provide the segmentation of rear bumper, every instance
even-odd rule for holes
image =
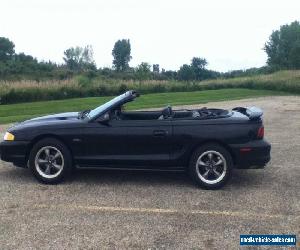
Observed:
[[[27,161],[26,156],[28,147],[30,143],[31,142],[25,141],[2,141],[0,144],[0,156],[1,160],[8,162],[10,162],[19,167],[26,167],[27,163]]]
[[[235,167],[240,169],[259,168],[263,168],[270,160],[271,145],[266,141],[264,140],[257,140],[244,144],[238,144],[230,145],[231,148],[234,156],[234,159]]]

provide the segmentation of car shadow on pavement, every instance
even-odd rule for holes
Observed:
[[[136,171],[130,170],[126,171],[118,170],[76,170],[67,179],[65,183],[66,185],[86,184],[92,184],[97,185],[106,184],[130,184],[142,186],[154,185],[196,187],[196,184],[191,180],[186,172],[149,171]],[[234,170],[231,179],[225,187],[226,189],[256,186],[263,184],[263,179],[260,172],[253,170]],[[5,181],[23,183],[34,183],[36,180],[28,169],[19,168],[9,165],[0,170],[0,178],[2,182]]]
[[[265,178],[264,180],[265,175],[261,173],[265,170],[248,170],[242,169],[244,170],[234,169],[232,175],[232,177],[228,184],[233,188],[240,188],[244,187],[248,188],[252,186],[252,187],[257,186],[261,186],[265,184],[268,178]]]
[[[189,177],[186,172],[144,171],[132,171],[110,170],[76,170],[73,174],[69,180],[69,182],[74,183],[84,183],[99,184],[103,183],[108,184],[132,184],[141,186],[156,185],[171,186],[198,187]],[[254,171],[242,170],[233,170],[232,177],[224,188],[227,189],[249,187],[253,186],[262,185],[264,181],[260,178],[260,174]]]
[[[130,170],[126,171],[118,170],[76,170],[69,179],[73,183],[86,183],[99,184],[103,183],[108,184],[122,184],[149,185],[169,185],[190,186],[194,185],[185,172],[176,172],[154,171],[136,171]]]
[[[34,182],[35,180],[31,173],[28,169],[23,168],[19,168],[14,166],[10,164],[5,164],[5,165],[2,169],[2,165],[0,171],[0,176],[1,182],[10,182],[25,183]]]

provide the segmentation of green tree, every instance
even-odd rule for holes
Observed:
[[[140,80],[146,80],[151,78],[151,65],[145,62],[143,62],[139,65],[138,65],[135,71],[136,73],[136,77]]]
[[[182,66],[181,66],[178,72],[178,79],[180,80],[187,81],[195,79],[195,73],[193,67],[189,65],[185,64]]]
[[[208,64],[206,58],[194,57],[191,62],[191,66],[194,72],[195,77],[197,80],[201,80],[205,79],[206,73],[207,70],[205,68],[207,65]]]
[[[159,64],[153,64],[152,69],[153,67],[153,73],[158,74],[160,73],[160,68]]]
[[[274,68],[283,69],[300,69],[300,25],[298,21],[296,21],[286,25],[281,26],[279,30],[273,31],[269,39],[265,45],[264,49],[268,56],[268,62],[267,60],[268,65]]]
[[[90,69],[96,69],[95,63],[93,57],[93,51],[92,46],[88,45],[84,47],[72,47],[64,51],[64,55],[63,59],[70,70],[77,71],[82,71]]]
[[[114,57],[113,62],[114,68],[118,71],[124,71],[128,69],[129,67],[129,62],[131,59],[131,49],[130,40],[128,39],[121,39],[123,40],[119,40],[116,42],[112,51],[113,59]]]
[[[12,58],[15,53],[14,47],[15,47],[14,43],[7,38],[3,37],[0,37],[0,61],[4,62],[5,61],[12,59]]]
[[[197,57],[193,57],[192,59],[191,66],[195,69],[204,70],[207,65],[208,64],[206,59],[204,58]]]

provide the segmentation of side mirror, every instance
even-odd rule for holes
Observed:
[[[108,125],[109,121],[110,121],[110,117],[108,113],[105,113],[105,114],[98,118],[97,121],[102,124]]]

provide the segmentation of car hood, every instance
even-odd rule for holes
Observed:
[[[80,121],[78,118],[78,112],[68,112],[66,113],[61,113],[57,114],[49,115],[38,117],[28,120],[18,123],[14,124],[11,128],[12,129],[16,129],[20,128],[40,126],[53,124],[59,124],[72,123]]]
[[[48,121],[61,120],[78,119],[78,112],[67,112],[65,113],[61,113],[57,114],[49,115],[44,116],[31,119],[23,122],[23,123],[34,122]]]

